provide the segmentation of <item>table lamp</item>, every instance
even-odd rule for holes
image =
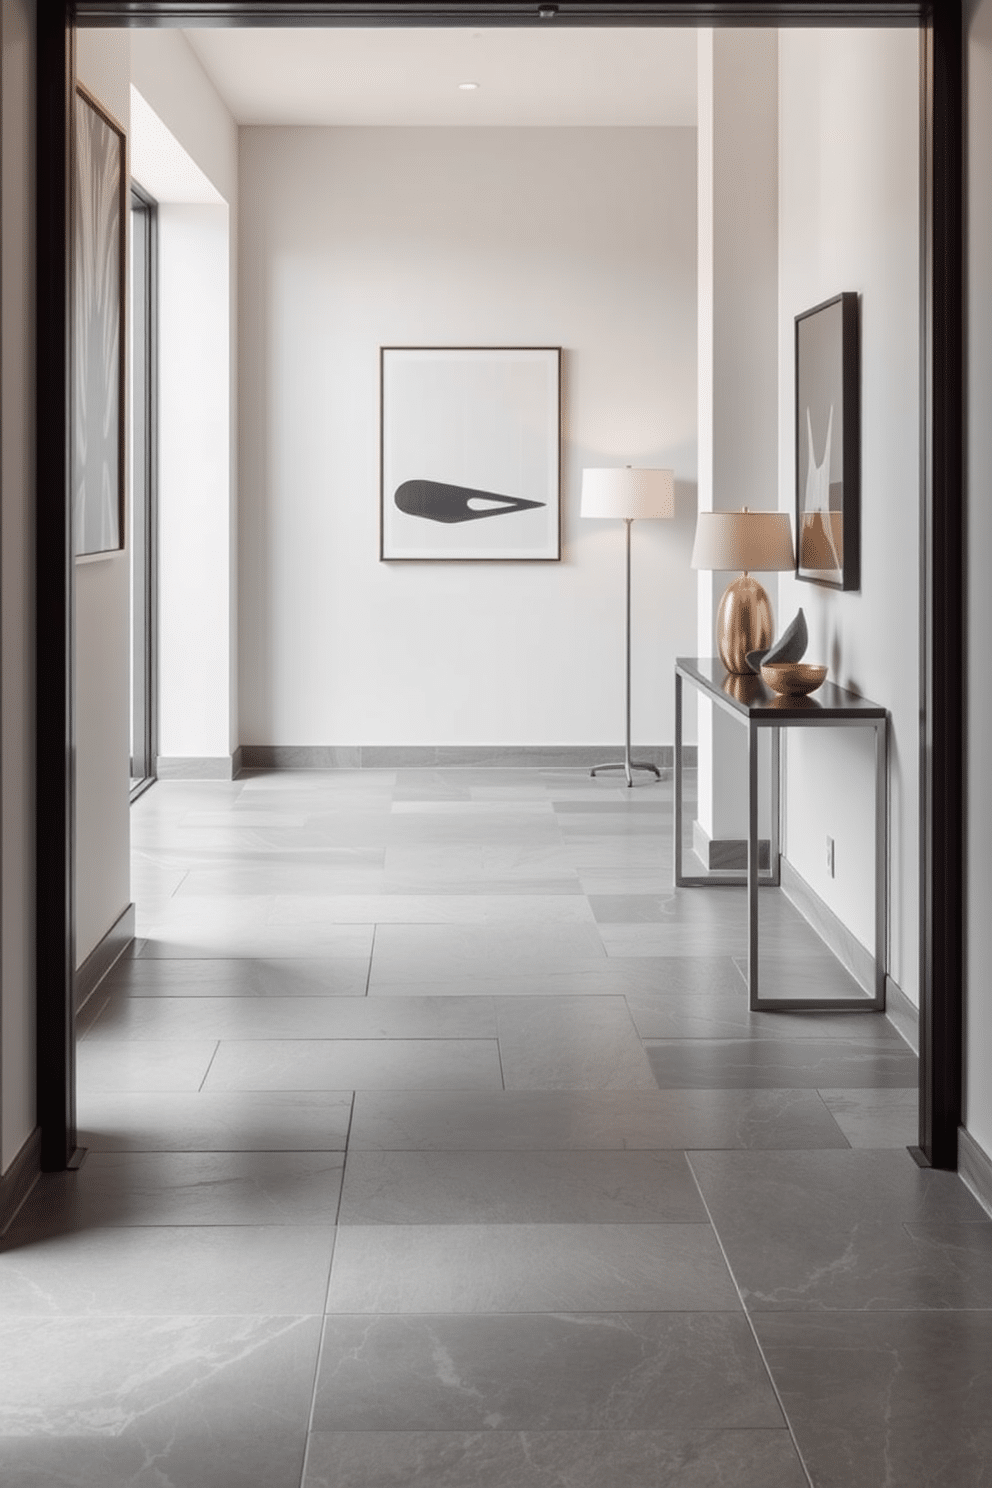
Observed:
[[[787,513],[750,511],[745,507],[739,512],[700,512],[698,518],[691,567],[703,570],[742,570],[741,575],[726,588],[717,614],[717,641],[720,658],[729,673],[739,675],[751,673],[746,653],[769,648],[774,633],[770,598],[751,572],[787,571],[795,568],[790,522]]]
[[[583,471],[581,510],[582,517],[624,520],[625,526],[626,576],[625,603],[625,748],[623,761],[596,766],[590,772],[592,776],[603,770],[623,770],[628,788],[633,785],[633,770],[646,770],[660,778],[660,771],[655,765],[631,761],[631,524],[634,519],[655,518],[672,518],[674,514],[674,477],[672,470],[625,467],[620,468],[591,468]]]

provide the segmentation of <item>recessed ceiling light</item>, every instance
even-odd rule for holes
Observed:
[[[474,81],[466,81],[458,84],[459,90],[468,91],[477,90],[479,87],[479,83]]]

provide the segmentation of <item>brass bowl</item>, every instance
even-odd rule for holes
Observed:
[[[806,696],[821,686],[827,675],[827,667],[823,665],[815,665],[798,662],[761,665],[761,678],[777,694]]]

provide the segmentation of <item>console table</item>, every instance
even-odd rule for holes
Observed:
[[[884,1009],[885,990],[887,806],[887,709],[828,681],[809,697],[775,694],[758,675],[730,675],[716,658],[677,658],[675,664],[674,858],[676,886],[746,885],[748,893],[748,976],[749,1008],[754,1011],[800,1011],[804,1010],[869,1011]],[[854,726],[874,729],[875,790],[875,940],[873,997],[837,999],[817,998],[769,998],[760,996],[758,950],[758,887],[780,885],[780,733],[783,728],[833,728]],[[702,875],[686,874],[683,864],[683,687],[686,682],[748,729],[748,835],[746,872],[715,871]],[[772,786],[770,861],[768,872],[760,873],[758,822],[758,736],[761,729],[770,730]]]

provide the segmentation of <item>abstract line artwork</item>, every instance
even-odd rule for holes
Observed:
[[[72,343],[72,504],[76,556],[120,550],[124,540],[124,378],[125,148],[123,131],[84,90],[78,89],[75,102],[73,205]]]
[[[381,422],[380,556],[383,561],[552,561],[560,558],[560,348],[434,348],[384,347],[380,352]]]
[[[860,475],[858,334],[858,296],[846,292],[796,317],[796,499],[797,577],[846,591],[859,588],[859,497]]]

